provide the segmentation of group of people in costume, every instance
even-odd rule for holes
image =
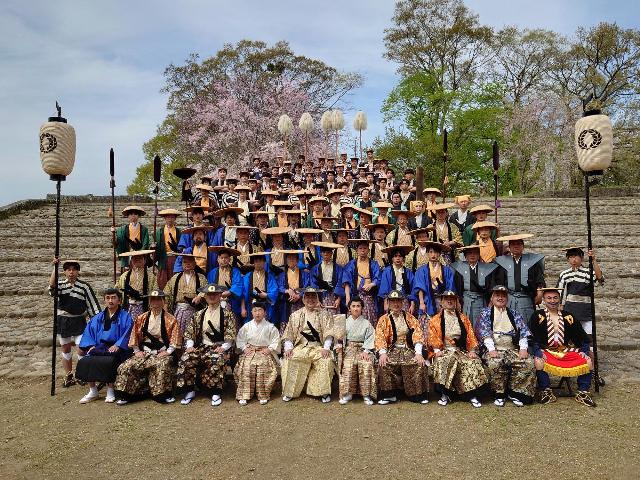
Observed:
[[[224,388],[233,375],[237,401],[243,406],[254,397],[266,404],[279,377],[284,402],[305,394],[330,402],[335,376],[341,405],[360,395],[366,405],[395,403],[401,394],[420,405],[428,402],[431,378],[443,407],[460,398],[479,408],[484,391],[491,392],[496,406],[530,404],[536,395],[542,404],[556,401],[549,375],[578,378],[577,402],[595,407],[589,392],[592,380],[590,274],[583,264],[586,249],[573,245],[564,250],[570,267],[562,272],[555,287],[546,286],[543,255],[525,250],[525,241],[534,235],[521,233],[502,235],[488,217],[494,208],[483,204],[472,206],[470,195],[458,195],[453,203],[438,202],[439,189],[428,187],[417,195],[413,169],[406,169],[401,179],[370,151],[362,162],[355,158],[305,160],[304,155],[294,164],[279,156],[272,164],[258,159],[236,179],[228,178],[226,168],[218,168],[215,178],[204,175],[198,185],[183,184],[183,197],[191,202],[184,210],[166,209],[156,212],[165,222],[152,233],[140,220],[147,213],[140,206],[130,205],[121,212],[128,222],[116,229],[114,247],[123,268],[114,286],[103,293],[104,311],[89,284],[79,279],[80,263],[69,259],[62,264],[65,276],[58,286],[58,319],[66,386],[87,381],[90,389],[80,403],[95,401],[103,384],[107,389],[105,401],[122,405],[149,396],[162,403],[191,403],[198,392],[210,393],[212,406],[221,405]],[[603,283],[603,275],[592,251],[587,252],[594,262],[594,280]],[[75,343],[79,360],[73,374],[71,346]],[[187,227],[177,226],[185,214]]]

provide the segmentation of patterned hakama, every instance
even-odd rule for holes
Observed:
[[[434,383],[438,384],[448,391],[454,391],[459,394],[469,393],[481,387],[487,383],[487,378],[480,359],[479,358],[473,359],[469,358],[467,354],[454,347],[448,347],[441,356],[432,358],[433,374]]]
[[[179,330],[181,335],[183,335],[187,327],[193,318],[196,311],[194,307],[190,304],[184,302],[180,302],[176,304],[176,305],[174,314],[178,322]]]
[[[520,359],[517,350],[503,350],[498,352],[500,356],[493,358],[486,353],[484,357],[486,365],[486,370],[490,385],[491,390],[496,393],[496,398],[504,398],[505,394],[510,395],[523,400],[522,396],[531,398],[535,395],[536,379],[534,361],[531,356],[525,359]]]
[[[322,346],[309,344],[293,348],[292,358],[283,358],[282,371],[281,375],[283,395],[293,398],[299,397],[306,383],[306,394],[312,396],[322,396],[331,394],[331,384],[336,367],[335,363],[331,355],[324,359],[321,354]]]
[[[371,293],[371,291],[368,292],[361,289],[358,290],[358,295],[363,302],[363,309],[362,314],[371,324],[375,328],[378,320],[377,297]]]
[[[344,397],[349,394],[353,395],[358,394],[365,397],[377,398],[377,375],[375,361],[375,356],[372,352],[370,355],[371,361],[364,360],[359,357],[363,350],[362,349],[363,344],[358,342],[349,342],[345,349],[342,367],[339,382],[340,397]]]
[[[143,303],[138,303],[140,304],[129,304],[128,309],[128,313],[130,314],[131,318],[135,320],[136,318],[144,313],[144,307]]]
[[[158,269],[157,280],[158,288],[163,290],[168,281],[173,275],[173,271],[177,257],[173,256],[167,256],[165,260],[165,268]]]
[[[153,397],[171,394],[173,389],[173,380],[175,368],[174,356],[170,355],[160,357],[150,353],[145,353],[144,357],[133,356],[120,365],[115,383],[115,390],[124,397],[139,396],[145,394],[148,390]]]
[[[254,395],[260,400],[269,400],[274,385],[278,375],[278,365],[276,360],[271,353],[266,354],[254,351],[254,352],[241,355],[234,371],[234,375],[237,385],[236,400],[250,400]]]
[[[420,365],[416,362],[414,358],[416,354],[413,350],[403,346],[393,346],[387,351],[388,360],[384,367],[379,367],[379,387],[381,392],[381,396],[396,391],[403,391],[410,397],[422,395],[428,391],[428,368],[426,364]]]
[[[177,387],[182,390],[189,391],[193,390],[196,384],[207,389],[220,390],[224,387],[224,375],[225,365],[228,355],[213,353],[219,345],[203,345],[196,348],[191,352],[185,352],[182,356],[178,365],[177,376]]]

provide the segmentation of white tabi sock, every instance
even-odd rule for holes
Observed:
[[[89,392],[91,396],[96,396],[98,395],[98,391],[97,387],[93,386],[94,387],[90,387]]]

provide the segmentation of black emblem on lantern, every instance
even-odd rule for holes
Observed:
[[[600,145],[602,141],[602,136],[597,130],[593,129],[586,129],[579,134],[577,142],[579,147],[584,150],[594,149]]]
[[[57,140],[55,136],[50,133],[42,133],[40,136],[40,152],[45,153],[49,153],[56,149],[57,145]]]

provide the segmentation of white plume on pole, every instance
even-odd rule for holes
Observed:
[[[284,114],[279,117],[278,126],[277,124],[278,129],[281,134],[285,135],[289,134],[292,130],[293,128],[293,124],[291,119],[288,115]]]
[[[328,149],[328,140],[329,132],[333,130],[333,118],[332,111],[326,111],[322,114],[320,122],[321,127],[325,135],[325,156]]]
[[[283,136],[284,138],[284,158],[286,161],[288,156],[287,139],[287,135],[290,134],[293,129],[293,123],[291,119],[288,115],[284,114],[280,116],[277,127],[279,131]]]
[[[345,124],[344,116],[342,111],[338,109],[332,110],[332,120],[333,128],[336,134],[336,153],[335,158],[338,159],[339,157],[339,132],[344,128]]]
[[[362,131],[367,129],[367,119],[366,114],[362,111],[358,111],[355,116],[353,122],[353,128],[359,132],[360,161],[362,159]]]
[[[308,139],[309,133],[313,131],[314,126],[314,122],[312,117],[310,113],[304,112],[301,116],[299,120],[299,124],[298,125],[300,129],[305,135],[305,159],[308,159]]]

